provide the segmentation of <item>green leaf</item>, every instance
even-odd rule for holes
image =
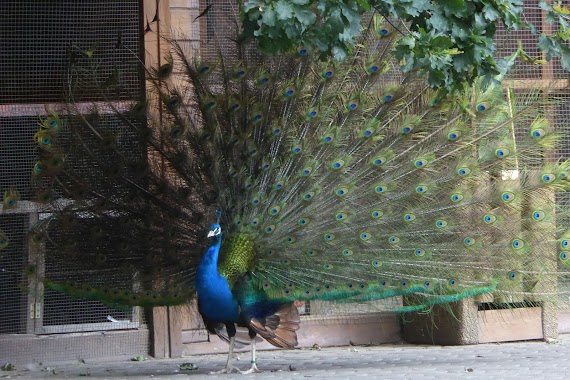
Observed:
[[[287,2],[283,1],[279,1],[275,6],[275,13],[277,14],[277,18],[280,20],[285,20],[289,19],[293,17],[293,8],[291,4]]]
[[[261,22],[266,25],[269,26],[275,26],[276,24],[276,15],[273,9],[271,8],[265,8],[261,14]]]
[[[366,11],[370,11],[371,10],[371,6],[369,2],[366,0],[355,0],[357,4],[361,7]]]

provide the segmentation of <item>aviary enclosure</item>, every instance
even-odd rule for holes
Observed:
[[[99,71],[109,77],[118,70],[121,74],[121,91],[113,95],[118,109],[128,102],[144,98],[146,85],[140,61],[149,67],[162,61],[169,44],[158,35],[173,38],[195,55],[214,58],[218,48],[222,48],[236,11],[236,1],[190,0],[135,0],[111,1],[35,0],[31,1],[5,0],[0,3],[0,148],[0,193],[16,187],[21,199],[16,208],[0,207],[0,229],[11,243],[0,251],[0,364],[59,361],[81,358],[129,356],[151,353],[156,357],[176,357],[181,355],[208,352],[225,347],[225,343],[207,333],[193,307],[165,307],[147,310],[137,307],[117,310],[95,301],[80,300],[46,289],[29,274],[30,265],[36,267],[36,276],[70,276],[69,267],[59,261],[50,242],[33,246],[26,241],[29,227],[49,214],[32,200],[36,197],[31,180],[31,170],[39,154],[34,138],[39,119],[50,117],[46,105],[56,108],[64,102],[69,60],[75,52],[95,49],[104,63]],[[554,337],[559,331],[570,332],[570,319],[567,309],[529,308],[506,310],[514,316],[510,331],[504,334],[506,323],[501,315],[481,315],[485,308],[477,306],[490,300],[483,299],[460,303],[456,313],[477,323],[475,327],[460,326],[455,319],[437,321],[407,320],[402,331],[400,321],[396,316],[382,312],[383,302],[349,306],[321,301],[307,302],[301,308],[305,325],[312,326],[311,333],[300,333],[301,346],[400,341],[402,334],[409,340],[421,342],[464,343]],[[517,65],[506,83],[518,92],[548,83],[551,92],[564,100],[547,112],[553,125],[567,127],[570,116],[570,95],[568,91],[568,73],[555,60],[545,65]],[[515,52],[520,39],[526,52],[534,56],[541,54],[528,32],[508,33],[498,32],[499,57]],[[137,276],[121,276],[95,270],[74,274],[78,279],[88,277],[102,284],[124,281],[137,288]],[[525,1],[525,16],[539,28],[547,27],[536,1]],[[120,140],[125,152],[133,155],[142,154],[145,149],[125,134]],[[450,338],[424,335],[433,323],[440,323],[440,332],[449,328],[458,332]],[[74,165],[88,175],[99,175],[78,153]],[[102,114],[102,122],[111,132],[118,122],[115,114]],[[87,107],[90,102],[102,100],[87,91],[76,99]],[[570,157],[570,138],[567,134],[558,149],[565,157]],[[210,5],[212,9],[204,17],[195,18]],[[366,330],[370,325],[376,326],[374,337]],[[558,202],[570,202],[567,196],[560,196]],[[569,287],[569,283],[559,283],[559,287]],[[92,247],[82,247],[87,253]]]

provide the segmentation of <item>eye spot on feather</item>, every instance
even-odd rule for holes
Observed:
[[[494,214],[488,213],[490,214],[486,214],[483,219],[486,224],[492,224],[496,222],[497,218]]]
[[[375,219],[379,218],[383,216],[383,212],[379,210],[374,210],[371,214],[372,218]]]
[[[384,102],[388,102],[392,100],[393,99],[393,95],[391,94],[387,94],[383,96],[383,100]]]
[[[272,132],[273,135],[276,136],[280,134],[281,133],[281,129],[279,128],[274,128]]]
[[[401,130],[402,134],[409,134],[413,129],[413,127],[411,126],[403,126]]]
[[[476,106],[476,110],[479,112],[483,112],[489,109],[489,104],[485,102],[482,103],[480,103]]]
[[[381,261],[377,260],[373,260],[375,261],[372,261],[372,266],[378,268],[376,267],[380,267],[382,265]]]
[[[504,148],[500,148],[495,151],[495,155],[499,158],[504,158],[509,156],[510,152],[508,149]]]
[[[564,262],[569,261],[570,257],[570,254],[566,251],[562,251],[559,256],[562,261]]]
[[[339,169],[343,167],[345,163],[344,160],[339,160],[341,159],[334,161],[331,166],[332,169],[335,170]]]
[[[377,194],[382,194],[386,192],[386,187],[384,185],[380,184],[378,185],[376,185],[374,189]]]
[[[329,270],[333,268],[333,265],[331,264],[324,264],[323,268],[324,266],[324,270],[325,269]]]
[[[414,166],[418,168],[422,168],[426,166],[427,164],[427,160],[425,159],[418,159],[414,161]]]
[[[340,212],[335,215],[335,219],[338,221],[345,221],[347,218],[347,214],[342,212]]]
[[[347,109],[351,111],[357,109],[358,107],[358,102],[354,101],[352,101],[348,103],[347,108]]]
[[[514,272],[510,272],[508,275],[509,280],[515,280],[517,278],[517,274]]]
[[[461,136],[461,132],[459,131],[452,131],[448,133],[447,137],[449,141],[457,141]]]
[[[264,289],[266,289],[270,288],[270,284],[268,283],[264,283],[263,286]]]
[[[367,241],[371,238],[371,234],[367,232],[362,232],[360,235],[360,239],[363,241]]]
[[[390,236],[388,239],[389,243],[394,244],[400,243],[398,242],[400,241],[399,237],[395,236]]]
[[[380,166],[384,164],[386,160],[386,159],[382,157],[378,157],[374,159],[373,158],[372,164],[376,166]]]
[[[294,147],[293,147],[291,151],[292,151],[293,154],[297,154],[301,153],[302,149],[301,146],[296,146]]]
[[[515,198],[515,194],[511,192],[503,192],[501,196],[501,199],[506,202],[508,203],[512,202]]]
[[[554,181],[555,180],[555,176],[554,174],[546,173],[548,174],[543,174],[541,178],[544,183],[550,183]]]
[[[380,68],[377,65],[373,65],[369,67],[368,72],[371,74],[377,73],[378,72]]]
[[[542,129],[537,129],[532,131],[531,136],[534,138],[540,139],[541,138],[545,135],[545,131]]]
[[[310,110],[308,113],[308,116],[311,118],[313,118],[317,116],[318,115],[318,111],[314,110]]]
[[[544,211],[540,210],[535,210],[532,214],[532,216],[533,220],[537,221],[541,221],[545,219],[546,215],[546,214]]]
[[[274,186],[274,189],[279,190],[282,188],[283,188],[284,184],[282,181],[277,182]]]
[[[317,251],[315,250],[311,250],[313,249],[309,250],[308,249],[307,254],[308,256],[313,257],[317,255]]]
[[[349,192],[348,188],[344,187],[342,187],[335,190],[335,194],[340,197],[342,197],[348,194]]]
[[[270,225],[265,228],[265,232],[269,234],[273,233],[275,229],[275,225]]]
[[[334,71],[331,69],[325,69],[322,73],[322,77],[326,79],[332,78],[334,74]]]
[[[293,87],[289,87],[285,89],[284,94],[285,97],[290,97],[295,94],[295,88]]]
[[[455,279],[452,279],[448,280],[448,285],[451,287],[455,287],[457,285],[457,281]]]
[[[409,286],[409,282],[406,280],[401,280],[400,283],[400,287],[403,288],[407,288]]]
[[[314,197],[314,192],[308,192],[303,195],[303,199],[308,201],[309,200],[313,199]]]
[[[525,244],[523,240],[519,239],[513,239],[511,243],[512,248],[516,250],[524,248]]]
[[[287,245],[288,244],[294,244],[296,242],[296,238],[292,236],[290,236],[286,238]]]
[[[349,256],[353,254],[353,251],[349,249],[345,249],[342,251],[342,255],[345,256]]]
[[[300,56],[304,56],[308,54],[308,52],[306,48],[302,47],[298,49],[297,52]]]
[[[305,218],[300,218],[302,219],[299,219],[298,223],[300,226],[304,226],[308,224],[309,224],[309,219]]]
[[[415,214],[411,213],[408,213],[404,215],[404,220],[409,222],[410,221],[414,221],[416,218]]]
[[[424,185],[418,185],[415,190],[417,191],[415,192],[419,194],[423,194],[427,193],[428,189],[428,186]]]
[[[561,247],[564,248],[568,248],[570,245],[570,244],[569,240],[565,239],[563,239],[560,244]]]
[[[471,169],[467,167],[462,167],[457,170],[457,174],[462,177],[465,177],[471,174]]]
[[[415,253],[416,256],[421,257],[425,256],[426,254],[426,253],[425,249],[421,248],[417,248],[419,249],[416,249],[414,253]]]
[[[378,30],[378,34],[382,37],[386,36],[390,34],[390,29],[387,27],[382,27]]]
[[[330,233],[326,233],[324,236],[325,241],[331,241],[335,239],[335,235]]]
[[[389,281],[383,280],[380,283],[381,287],[385,288],[389,286]]]
[[[464,198],[464,196],[460,193],[455,193],[451,195],[451,201],[455,203],[458,202],[462,201]]]
[[[438,219],[435,224],[437,228],[443,228],[447,227],[448,223],[447,221],[443,219]]]
[[[464,239],[464,245],[467,246],[473,246],[475,244],[476,240],[474,238],[468,237]]]

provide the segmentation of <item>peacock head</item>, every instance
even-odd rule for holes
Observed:
[[[211,226],[207,236],[210,240],[216,241],[216,242],[221,240],[222,234],[221,226],[217,223],[216,223]]]

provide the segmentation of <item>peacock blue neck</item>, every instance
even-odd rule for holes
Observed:
[[[227,279],[221,275],[218,270],[218,262],[219,252],[221,245],[221,234],[211,237],[211,245],[207,250],[201,260],[196,273],[196,286],[200,311],[203,316],[210,320],[225,323],[234,323],[239,321],[238,303],[231,290]]]

